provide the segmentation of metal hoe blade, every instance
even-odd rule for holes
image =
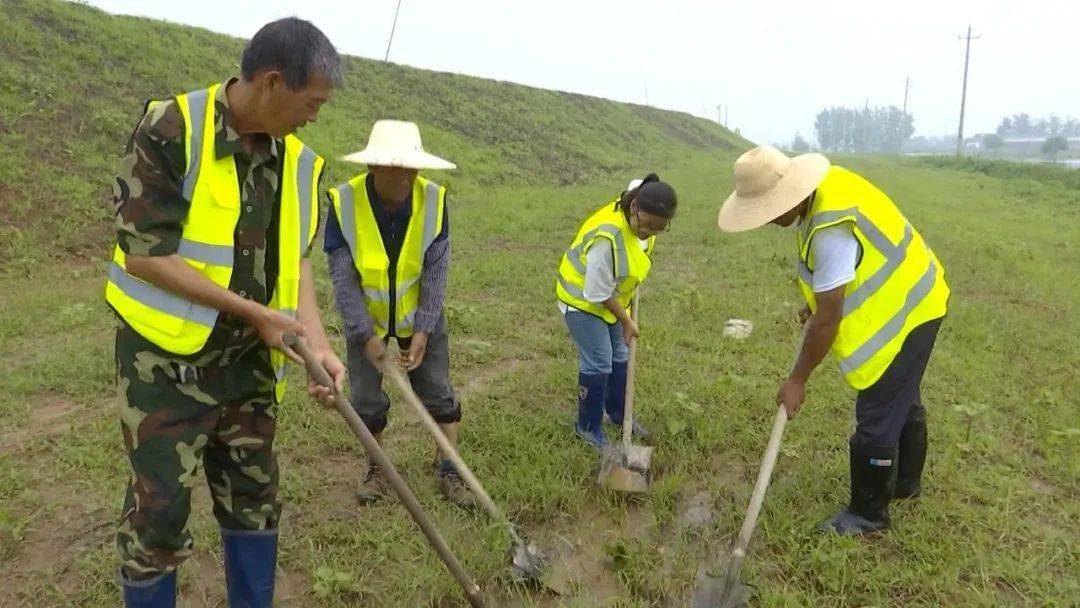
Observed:
[[[646,492],[651,481],[650,468],[652,455],[654,448],[647,446],[620,446],[608,446],[602,457],[598,478],[598,482],[601,486],[614,491],[636,493]]]
[[[703,569],[698,572],[698,585],[693,598],[692,608],[741,608],[747,605],[752,592],[750,588],[740,582],[738,573],[740,564],[736,564],[734,557],[727,565],[725,574],[721,576],[716,576]]]
[[[514,543],[508,551],[511,561],[512,578],[513,582],[522,584],[530,582],[542,581],[546,570],[547,558],[534,544],[525,541],[513,533]]]

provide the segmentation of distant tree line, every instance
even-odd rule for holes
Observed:
[[[1054,115],[1047,117],[1033,118],[1026,113],[1018,113],[1002,119],[996,130],[997,135],[1004,138],[1013,137],[1051,137],[1055,136],[1070,137],[1080,137],[1080,120],[1070,116],[1064,119]]]
[[[868,153],[895,153],[900,151],[901,145],[914,134],[913,117],[896,106],[878,107],[867,107],[862,108],[832,107],[819,111],[815,121],[815,133],[820,149],[827,152]]]

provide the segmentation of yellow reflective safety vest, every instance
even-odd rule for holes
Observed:
[[[216,284],[228,289],[233,271],[234,232],[241,213],[240,185],[233,155],[216,158],[214,100],[219,85],[180,95],[175,98],[185,126],[186,167],[181,192],[190,204],[177,254],[187,263]],[[179,355],[195,354],[204,347],[218,318],[218,310],[192,302],[127,273],[124,252],[117,245],[109,268],[105,296],[108,303],[139,334],[165,351]],[[279,269],[269,307],[295,317],[299,301],[299,279],[301,258],[314,239],[318,223],[317,185],[324,160],[293,135],[284,139],[284,163],[279,199]],[[273,350],[271,356],[277,380],[276,395],[279,403],[284,395],[287,356]],[[150,102],[149,109],[161,102]]]
[[[446,189],[438,184],[419,176],[414,180],[411,198],[411,213],[403,244],[396,265],[395,276],[390,276],[390,263],[368,194],[366,183],[368,173],[364,172],[345,183],[328,190],[341,229],[359,274],[367,308],[379,337],[386,338],[392,330],[397,338],[407,338],[413,334],[414,320],[420,298],[420,279],[426,252],[443,228]]]
[[[655,236],[648,238],[646,250],[640,247],[638,237],[632,230],[623,211],[616,206],[617,199],[598,210],[584,222],[570,246],[564,254],[559,267],[556,291],[559,300],[571,307],[600,317],[610,324],[617,323],[617,318],[601,303],[588,302],[584,296],[587,252],[598,239],[606,239],[611,243],[613,250],[616,293],[620,304],[625,308],[629,308],[636,287],[645,280],[651,269],[651,256],[655,243]]]
[[[811,249],[811,241],[818,230],[845,222],[851,223],[862,250],[854,280],[846,285],[843,304],[843,315],[832,350],[848,383],[857,390],[867,389],[880,378],[898,353],[905,339],[914,328],[929,321],[945,316],[950,290],[945,280],[944,267],[927,244],[888,197],[866,180],[852,172],[833,165],[817,190],[809,212],[797,233],[799,252],[799,284],[811,311],[816,310],[816,300],[811,286],[815,263]]]

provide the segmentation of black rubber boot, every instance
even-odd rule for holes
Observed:
[[[927,442],[926,409],[920,404],[916,404],[912,409],[904,426],[900,437],[898,453],[897,478],[893,494],[893,498],[905,499],[910,498],[917,498],[921,492],[921,477],[926,458]]]
[[[896,465],[897,447],[885,448],[864,445],[857,437],[853,437],[849,442],[850,466],[851,498],[848,506],[828,520],[820,524],[818,528],[823,531],[830,531],[849,536],[860,535],[887,529],[890,525],[888,505],[892,495],[896,476]]]

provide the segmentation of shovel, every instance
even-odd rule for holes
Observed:
[[[631,338],[629,345],[624,416],[622,428],[622,443],[617,446],[608,446],[602,455],[598,477],[598,482],[602,487],[619,492],[638,493],[646,492],[649,487],[651,459],[654,448],[649,446],[632,445],[634,387],[637,352],[637,338]],[[635,292],[631,311],[633,322],[638,322],[639,293]]]
[[[334,408],[342,415],[369,455],[379,466],[398,498],[459,584],[473,608],[481,608],[485,606],[479,586],[472,580],[438,531],[414,495],[345,396],[341,391],[335,391]],[[333,389],[334,383],[325,369],[309,350],[305,342],[292,333],[286,333],[283,337],[284,344],[295,351],[304,361],[308,374],[320,385]]]
[[[787,420],[786,409],[781,404],[776,414],[767,448],[752,495],[746,516],[723,575],[715,576],[703,569],[699,574],[698,586],[693,599],[693,608],[733,608],[745,606],[750,594],[749,588],[742,584],[739,577],[743,560],[758,517],[778,454],[781,440]]]
[[[511,541],[511,546],[508,552],[511,560],[512,577],[515,582],[542,582],[546,559],[539,549],[520,535],[516,527],[497,506],[455,448],[447,438],[414,391],[410,383],[399,366],[391,363],[385,366],[383,370],[397,386],[419,417],[422,424],[433,437],[443,454],[450,459],[456,469],[492,520],[506,529]]]

